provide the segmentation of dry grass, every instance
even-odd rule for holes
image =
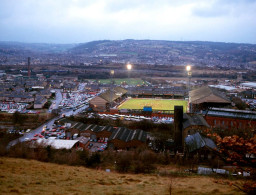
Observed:
[[[177,177],[171,179],[166,177],[162,177],[153,175],[138,175],[110,173],[100,170],[94,170],[81,167],[75,167],[48,163],[44,163],[32,160],[28,160],[8,158],[0,158],[0,194],[87,194],[158,194],[170,194],[169,189],[172,183],[172,194],[243,194],[237,191],[235,187],[219,184],[214,182],[214,178],[200,176],[194,177],[185,177],[181,178]]]

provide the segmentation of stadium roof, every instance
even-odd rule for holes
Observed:
[[[216,89],[211,88],[207,86],[205,86],[198,89],[193,90],[189,92],[190,100],[190,101],[192,104],[209,103],[230,103],[230,100],[222,93]]]
[[[105,92],[99,95],[99,97],[100,97],[107,101],[107,102],[111,102],[115,100],[123,95],[127,93],[127,90],[126,90],[121,87],[116,87],[112,90],[108,90]]]

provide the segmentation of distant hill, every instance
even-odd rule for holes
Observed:
[[[0,41],[0,53],[5,53],[5,52],[9,53],[10,51],[20,53],[24,53],[28,52],[35,53],[59,53],[67,51],[67,50],[76,46],[76,44],[56,44],[38,43],[31,43],[13,42],[6,42]]]
[[[9,63],[18,63],[28,56],[40,56],[42,61],[49,57],[48,54],[52,56],[51,59],[55,59],[54,64],[62,63],[66,60],[75,61],[78,63],[91,62],[97,63],[98,58],[104,59],[108,62],[114,62],[123,63],[129,61],[132,63],[140,64],[161,65],[185,65],[189,63],[193,65],[198,65],[203,66],[207,65],[211,66],[232,67],[239,67],[243,69],[249,63],[254,63],[256,60],[256,44],[227,43],[217,42],[191,41],[176,41],[154,40],[138,40],[129,39],[125,40],[101,40],[77,44],[56,44],[34,43],[4,42],[0,42],[0,62],[6,63],[10,59]],[[16,55],[16,59],[11,57]]]
[[[217,183],[215,178],[204,176],[194,176],[180,177],[177,175],[171,178],[158,176],[159,175],[144,175],[120,174],[112,172],[106,172],[103,170],[97,170],[74,166],[61,165],[49,163],[45,163],[32,160],[28,160],[13,158],[5,158],[1,157],[0,160],[0,194],[81,194],[150,194],[158,194],[165,195],[170,194],[169,189],[170,183],[172,183],[172,194],[244,194],[236,190],[235,186],[223,185],[224,182],[229,182],[229,180],[221,179],[221,182]]]
[[[94,41],[86,43],[81,43],[77,46],[70,49],[70,50],[74,52],[78,51],[83,50],[87,52],[92,52],[92,51],[97,49],[99,45],[103,45],[104,43],[108,43],[112,41],[109,40],[102,40],[98,41]]]
[[[198,63],[198,61],[205,63],[212,60],[221,62],[225,61],[226,64],[239,63],[244,63],[254,61],[256,61],[256,44],[225,43],[221,42],[188,41],[176,41],[154,40],[135,40],[130,39],[126,40],[121,40],[113,41],[107,40],[90,42],[78,45],[69,50],[72,54],[90,54],[99,55],[116,54],[122,57],[131,57],[135,58],[139,61],[151,60],[160,62],[164,60],[175,61],[181,60],[185,60],[193,62]]]

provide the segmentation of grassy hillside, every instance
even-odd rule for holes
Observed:
[[[82,167],[76,167],[39,162],[38,161],[9,158],[0,158],[0,194],[83,194],[135,194],[169,194],[169,187],[172,182],[172,194],[243,194],[231,186],[216,183],[214,178],[201,176],[181,177],[176,177],[172,179],[153,175],[139,175],[108,173],[102,170],[95,170]]]

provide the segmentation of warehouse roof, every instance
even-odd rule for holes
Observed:
[[[39,139],[35,142],[38,144],[42,144],[46,146],[50,146],[56,149],[69,149],[73,148],[75,144],[79,142],[79,140],[69,140],[53,139]]]
[[[145,131],[141,130],[131,130],[124,127],[120,127],[116,129],[115,129],[111,136],[110,136],[109,140],[111,140],[118,139],[123,141],[126,142],[134,140],[138,140],[142,142],[145,142],[147,137],[147,133]]]
[[[256,113],[255,111],[239,110],[231,109],[215,108],[211,108],[207,113],[207,115],[212,116],[227,117],[238,118],[250,120],[256,120]]]

